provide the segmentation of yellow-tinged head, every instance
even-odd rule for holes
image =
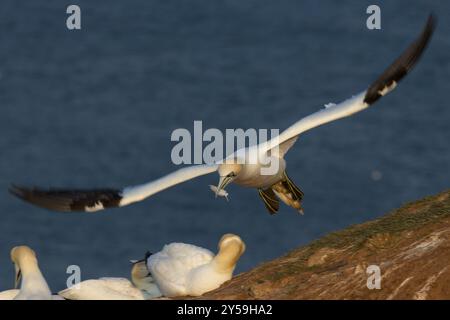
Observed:
[[[245,252],[246,246],[242,239],[238,236],[234,234],[224,234],[220,240],[218,246],[219,251],[215,258],[216,267],[218,270],[226,272],[233,271],[235,267],[237,262],[243,253]]]
[[[22,277],[22,269],[30,266],[33,267],[37,266],[37,260],[35,252],[31,248],[27,246],[17,246],[12,249],[10,255],[13,263],[15,267],[15,288],[18,288],[18,286]]]

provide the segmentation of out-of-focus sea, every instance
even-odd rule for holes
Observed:
[[[69,32],[66,27],[66,4],[56,0],[24,1],[6,0],[0,6],[0,290],[12,288],[14,271],[9,260],[9,251],[13,245],[28,244],[36,250],[41,268],[54,292],[65,287],[66,266],[73,264],[81,266],[83,279],[105,276],[127,276],[130,268],[128,260],[142,257],[147,250],[156,251],[168,242],[179,241],[200,245],[214,250],[221,235],[228,232],[238,233],[247,242],[247,251],[239,263],[237,271],[242,272],[332,231],[375,218],[405,203],[447,189],[450,181],[449,77],[450,73],[450,1],[381,1],[382,30],[366,29],[366,9],[371,1],[162,1],[71,1],[82,8],[82,30]],[[193,129],[193,120],[202,120],[204,128],[286,128],[295,121],[323,107],[325,103],[341,101],[365,88],[419,33],[432,10],[441,18],[430,47],[417,67],[394,92],[365,112],[306,132],[287,155],[288,173],[305,192],[305,217],[284,205],[276,217],[268,214],[255,190],[229,186],[230,202],[215,198],[208,185],[217,183],[217,175],[205,176],[164,191],[143,202],[128,207],[91,214],[66,214],[47,211],[21,202],[6,192],[10,183],[63,187],[119,187],[147,182],[178,168],[171,161],[171,132],[178,128]]]

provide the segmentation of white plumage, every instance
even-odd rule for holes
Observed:
[[[47,283],[39,268],[35,252],[30,248],[26,246],[17,246],[12,249],[10,255],[15,268],[15,287],[16,289],[21,281],[20,290],[8,290],[0,293],[0,299],[10,300],[8,299],[21,300],[52,300],[52,295]]]
[[[245,250],[245,245],[237,235],[228,234],[223,236],[219,243],[219,251],[217,255],[206,249],[194,245],[181,243],[172,243],[164,246],[161,251],[150,256],[147,261],[147,266],[162,294],[167,297],[184,296],[188,295],[193,296],[199,296],[206,292],[216,289],[223,283],[231,278],[236,264],[239,258]]]
[[[219,242],[219,250],[216,256],[210,250],[193,245],[182,243],[172,243],[164,246],[162,250],[154,254],[147,254],[145,259],[137,261],[133,264],[132,273],[132,282],[124,278],[104,278],[83,281],[76,285],[59,292],[60,296],[70,300],[144,300],[163,296],[167,297],[186,296],[198,296],[215,289],[231,278],[235,267],[238,260],[245,250],[245,245],[239,236],[231,234],[225,234]]]
[[[286,163],[283,156],[293,146],[300,135],[304,132],[329,122],[352,115],[367,108],[397,87],[400,80],[410,72],[421,56],[428,44],[435,29],[436,19],[431,14],[421,34],[367,89],[352,97],[338,104],[328,104],[320,110],[296,122],[278,136],[266,142],[238,150],[217,163],[193,166],[180,169],[156,180],[136,186],[132,186],[121,189],[77,190],[52,189],[47,190],[14,186],[10,189],[11,193],[24,200],[39,206],[58,211],[95,211],[107,208],[124,206],[144,199],[154,194],[170,187],[197,177],[218,171],[220,178],[216,191],[217,196],[231,182],[247,187],[256,188],[270,213],[277,213],[280,200],[302,213],[301,202],[303,198],[303,193],[286,174]],[[265,169],[267,163],[278,166],[269,172]]]
[[[137,288],[126,278],[102,278],[83,281],[76,285],[59,292],[59,294],[66,299],[73,300],[142,300],[146,299],[145,293]]]
[[[0,300],[15,300],[16,296],[20,293],[20,290],[18,289],[12,289],[1,292],[0,293]],[[57,295],[52,295],[51,300],[63,300],[65,299],[61,296]]]
[[[83,281],[58,293],[65,298],[71,300],[145,300],[162,296],[160,292],[149,273],[146,262],[147,254],[145,259],[133,261],[133,266],[131,270],[131,281],[125,278],[104,277],[99,279],[94,279]]]
[[[166,296],[182,296],[188,294],[187,290],[188,284],[190,281],[190,272],[197,267],[210,263],[214,256],[212,252],[206,249],[189,244],[179,243],[172,243],[163,247],[162,251],[159,252],[150,256],[147,263],[149,270],[156,281],[161,292]]]

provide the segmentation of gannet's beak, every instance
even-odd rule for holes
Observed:
[[[17,264],[15,264],[15,282],[14,287],[16,290],[19,286],[22,275],[21,271]]]
[[[230,175],[220,177],[216,192],[216,197],[218,193],[219,194],[221,190],[225,189],[226,186],[234,180],[235,176],[234,174],[228,174]]]
[[[145,262],[146,265],[147,263],[147,259],[153,254],[149,251],[147,251],[144,258],[139,260],[129,260],[132,265],[133,263],[133,265],[141,262]]]

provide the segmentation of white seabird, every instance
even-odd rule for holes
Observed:
[[[147,258],[151,255],[147,252],[145,259],[136,261],[132,261],[133,264],[131,272],[131,281],[125,278],[119,278],[107,277],[83,281],[75,285],[61,291],[58,294],[68,300],[145,300],[160,297],[161,293],[150,274],[147,267]]]
[[[300,134],[311,129],[332,121],[349,116],[367,108],[383,96],[395,89],[402,78],[409,73],[417,62],[427,46],[435,28],[436,20],[434,16],[430,15],[424,29],[419,37],[365,90],[349,99],[337,104],[327,104],[326,107],[298,121],[284,131],[277,137],[256,146],[241,149],[230,155],[223,161],[213,164],[198,165],[183,168],[156,180],[140,185],[117,189],[79,190],[30,188],[26,187],[12,186],[9,191],[16,196],[35,205],[58,211],[79,211],[92,212],[108,208],[125,206],[142,200],[156,193],[183,182],[218,171],[220,178],[216,191],[217,195],[231,182],[247,187],[256,188],[270,214],[278,212],[280,199],[286,204],[303,213],[301,203],[304,193],[291,181],[286,172],[286,164],[284,156],[297,140]],[[266,163],[278,163],[278,171],[269,175],[261,173]],[[257,163],[249,163],[248,159],[258,159]]]
[[[156,283],[163,296],[167,297],[190,296],[199,296],[217,288],[225,282],[231,279],[237,262],[245,250],[245,244],[239,236],[232,234],[226,234],[219,240],[217,256],[207,249],[205,249],[194,245],[182,243],[172,243],[164,246],[160,252],[153,254],[148,258],[147,263],[148,269]]]
[[[30,248],[26,246],[16,246],[11,251],[11,261],[13,262],[15,269],[15,287],[17,288],[20,282],[21,282],[20,290],[16,289],[0,292],[0,300],[54,300],[59,298],[57,297],[53,297],[46,281],[39,268],[35,252]]]

